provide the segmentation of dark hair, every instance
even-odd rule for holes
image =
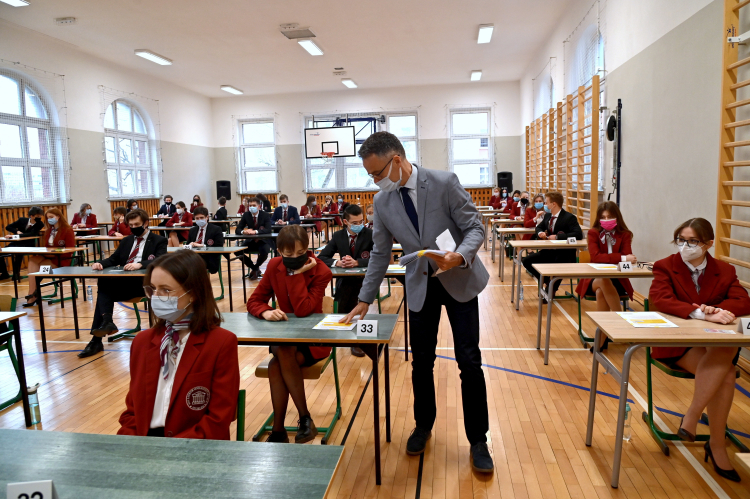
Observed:
[[[262,193],[258,193],[255,197],[262,201],[268,201],[267,197],[263,194]]]
[[[29,218],[33,218],[36,215],[42,215],[44,214],[44,210],[40,207],[38,206],[34,206],[29,209]]]
[[[198,198],[198,203],[201,203],[202,202],[200,196],[197,194],[193,196],[193,200],[195,200],[195,198]]]
[[[202,215],[206,216],[208,219],[209,214],[208,209],[203,206],[199,206],[193,209],[193,216]]]
[[[128,222],[133,219],[140,218],[143,224],[146,225],[149,219],[149,215],[142,209],[135,209],[127,213],[125,217],[125,221]]]
[[[218,199],[218,203],[222,206],[224,206],[225,205],[227,200],[226,197],[222,196]]]
[[[311,206],[311,202],[316,201],[316,196],[314,195],[308,195],[306,203],[307,206]]]
[[[521,191],[517,189],[513,191],[513,195],[518,194],[520,195],[521,193]]]
[[[192,298],[192,317],[190,323],[190,334],[200,334],[209,332],[220,325],[222,318],[214,297],[209,276],[203,259],[196,253],[192,251],[177,251],[162,255],[152,262],[147,271],[143,282],[145,286],[151,286],[151,277],[155,268],[161,268],[172,276],[184,289],[190,293]],[[165,320],[157,318],[153,328],[165,328]]]
[[[621,211],[616,203],[612,201],[606,201],[599,204],[596,214],[594,223],[592,227],[600,232],[602,229],[600,222],[602,214],[606,210],[611,218],[614,217],[618,223],[614,232],[623,233],[627,233],[633,235],[624,222]]]
[[[282,199],[286,199],[288,202],[288,196],[285,194],[281,194],[279,197],[279,199],[280,203]]]
[[[251,203],[255,202],[257,204],[261,204],[261,201],[256,197],[249,197],[251,198],[247,198],[248,202],[248,204]]]
[[[553,191],[545,194],[546,199],[548,197],[551,202],[555,203],[562,208],[564,203],[564,198],[562,194],[559,192]]]
[[[126,207],[127,209],[131,209],[132,204],[137,204],[137,201],[134,199],[128,199],[126,203]]]
[[[403,146],[400,140],[394,135],[386,131],[382,131],[371,134],[360,147],[358,154],[360,158],[365,159],[374,154],[380,157],[385,157],[391,154],[398,155],[406,160],[406,154]]]
[[[169,198],[173,200],[174,200],[173,196],[171,195],[165,195],[163,199],[166,201],[167,198]]]
[[[276,245],[279,252],[284,251],[295,251],[296,249],[297,242],[301,243],[307,248],[309,241],[307,230],[299,225],[287,225],[282,228],[279,233],[276,240]]]
[[[91,205],[88,203],[82,203],[79,210],[79,214],[82,218],[85,214],[85,210],[91,208]]]
[[[184,202],[182,201],[178,201],[179,202],[175,203],[176,205],[176,206],[183,208],[181,209],[186,209],[186,206]]]
[[[127,210],[125,207],[119,206],[114,209],[113,212],[114,215],[120,214],[121,215],[125,215],[127,214]]]
[[[713,228],[710,222],[703,218],[693,218],[684,222],[675,229],[672,242],[675,243],[683,229],[690,228],[695,232],[698,238],[703,243],[714,240],[715,237]]]
[[[357,216],[362,214],[362,210],[360,206],[355,204],[351,204],[345,208],[344,213],[344,219],[347,220],[353,216]]]

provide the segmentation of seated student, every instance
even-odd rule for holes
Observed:
[[[340,230],[334,233],[331,240],[319,254],[319,259],[329,266],[347,268],[367,267],[369,262],[370,254],[373,248],[372,230],[364,226],[364,217],[361,208],[357,205],[349,205],[344,212],[344,222],[346,230]],[[359,292],[362,285],[363,279],[356,277],[338,278],[334,297],[338,304],[338,313],[348,314],[357,304]],[[360,348],[352,347],[351,353],[358,357],[364,357],[365,353]],[[339,254],[339,260],[334,259],[335,254]]]
[[[498,187],[494,187],[492,195],[489,202],[489,206],[496,210],[501,209],[501,204],[503,200],[500,194],[500,190]],[[507,191],[505,192],[506,196],[507,196]]]
[[[208,211],[206,207],[201,206],[196,208],[193,214],[195,225],[191,229],[187,241],[194,247],[222,247],[224,244],[224,234],[221,228],[216,225],[208,223]],[[203,258],[210,273],[213,274],[219,272],[220,260],[220,254],[201,254],[200,256]]]
[[[333,198],[329,195],[325,195],[325,203],[322,209],[322,214],[325,216],[331,215],[335,215],[339,214],[338,207],[337,203],[333,203]],[[340,217],[334,217],[334,225],[341,225]]]
[[[113,212],[113,225],[108,234],[109,236],[116,237],[122,237],[127,236],[131,234],[130,228],[125,219],[127,212],[126,207],[117,207]]]
[[[300,224],[300,218],[296,207],[290,206],[288,200],[288,196],[285,194],[281,194],[279,198],[280,205],[275,209],[271,218],[273,224],[276,225]]]
[[[587,240],[591,263],[616,264],[620,262],[623,256],[630,263],[637,263],[637,258],[632,253],[632,233],[627,227],[617,204],[611,201],[606,201],[599,205],[593,225],[588,231]],[[597,311],[621,311],[620,296],[627,294],[632,301],[633,295],[633,289],[629,279],[584,279],[580,280],[575,292],[580,296],[596,296]],[[603,338],[602,349],[606,349],[609,342]]]
[[[501,210],[505,209],[508,203],[511,199],[509,196],[509,193],[507,188],[503,187],[501,190],[501,197],[500,195],[501,200],[499,208],[496,208]]]
[[[176,212],[176,207],[173,201],[173,197],[170,195],[166,195],[164,198],[164,204],[160,208],[157,213],[157,217],[165,219],[171,219]],[[166,225],[166,220],[160,223],[160,226]]]
[[[270,216],[267,212],[260,210],[260,201],[256,198],[249,198],[248,212],[244,213],[234,233],[238,235],[243,234],[251,235],[260,234],[270,234],[272,231],[272,224]],[[257,279],[260,275],[260,267],[266,259],[268,255],[269,245],[267,240],[261,239],[248,239],[237,243],[247,247],[246,253],[241,256],[244,263],[250,271],[249,278],[253,280]],[[258,255],[256,263],[253,263],[249,253],[257,251]]]
[[[246,197],[243,197],[240,205],[238,209],[237,214],[238,216],[242,216],[247,210],[249,201],[250,198]]]
[[[270,321],[288,320],[287,313],[302,318],[314,313],[322,313],[322,301],[332,276],[329,268],[308,249],[308,235],[304,228],[297,226],[287,226],[280,231],[277,240],[277,247],[281,256],[271,259],[266,273],[247,302],[247,310],[251,315]],[[295,443],[304,443],[314,439],[317,434],[317,429],[311,418],[306,402],[304,382],[300,368],[313,365],[330,354],[332,348],[310,346],[303,344],[270,347],[274,357],[269,366],[269,381],[274,415],[273,430],[267,441],[288,443],[288,437],[283,425],[290,394],[299,414],[299,429],[295,438]],[[275,296],[279,308],[274,310],[267,304]]]
[[[366,207],[366,216],[367,220],[366,227],[370,229],[374,228],[373,227],[374,217],[374,205],[369,203]]]
[[[222,196],[218,200],[220,207],[213,216],[213,220],[228,220],[228,215],[226,207],[226,201],[227,203],[226,197]]]
[[[529,206],[529,194],[526,190],[520,193],[520,198],[518,202],[514,208],[511,213],[511,218],[518,221],[525,221],[525,213]]]
[[[189,229],[193,224],[193,215],[187,211],[185,203],[178,200],[175,215],[166,223],[166,227],[186,227],[186,230],[182,231],[169,231],[169,247],[177,247],[181,246],[182,242],[187,240],[189,233]]]
[[[199,195],[197,194],[193,196],[193,201],[191,204],[189,209],[190,213],[195,213],[195,209],[203,206],[203,204]]]
[[[192,251],[179,251],[161,257],[154,261],[143,280],[143,288],[150,301],[150,307],[157,319],[154,327],[138,334],[132,342],[130,357],[130,386],[125,400],[126,408],[119,419],[120,427],[117,433],[123,435],[224,440],[230,440],[230,424],[236,416],[240,379],[237,338],[235,334],[220,327],[221,316],[213,296],[210,280],[202,260]]]
[[[534,203],[526,209],[524,220],[524,228],[535,228],[542,221],[545,214],[544,205],[544,196],[538,194],[533,198]],[[531,234],[524,234],[522,240],[530,240],[535,236]]]
[[[56,208],[49,208],[45,214],[45,228],[44,243],[47,248],[72,248],[76,246],[75,241],[75,234],[60,210]],[[51,256],[35,255],[29,257],[28,266],[28,272],[29,274],[38,272],[41,266],[45,266],[49,265],[54,268],[69,266],[72,258],[70,254]],[[36,305],[36,279],[28,279],[28,295],[24,298],[28,301],[22,306],[27,308]]]
[[[256,199],[257,197],[261,203],[259,206],[261,210],[271,214],[272,210],[271,203],[265,195],[261,193],[260,193],[256,195]]]
[[[131,233],[122,240],[113,255],[94,264],[90,267],[95,270],[118,266],[126,270],[137,270],[151,265],[156,258],[167,253],[167,239],[148,230],[148,214],[141,209],[131,211],[125,217]],[[119,329],[113,321],[114,304],[119,301],[131,299],[144,296],[142,276],[99,278],[95,308],[91,331],[92,338],[85,348],[78,354],[79,358],[89,357],[103,350],[102,337],[117,333]]]
[[[126,208],[128,212],[138,209],[138,205],[136,200],[134,199],[128,199],[126,203]]]
[[[322,216],[322,211],[317,205],[316,197],[313,195],[309,195],[307,198],[306,204],[302,206],[299,213],[301,218],[318,218]],[[322,222],[314,222],[316,229],[317,233],[322,232]]]
[[[542,221],[536,228],[535,232],[538,239],[551,240],[566,239],[574,236],[578,241],[583,238],[582,231],[576,216],[562,209],[564,198],[560,192],[550,192],[545,195],[546,202],[545,211],[547,212]],[[545,249],[523,258],[523,265],[535,278],[539,279],[539,274],[531,265],[539,263],[576,263],[576,249]],[[552,293],[553,296],[562,281],[557,281]],[[549,280],[545,277],[545,286]]]
[[[338,213],[344,214],[343,213],[347,206],[349,206],[349,203],[344,201],[343,194],[339,193],[337,196],[337,205]]]
[[[21,217],[16,221],[10,224],[5,227],[6,236],[13,235],[17,235],[21,237],[39,237],[44,224],[42,219],[44,212],[41,207],[35,206],[29,209],[28,217]],[[20,268],[25,255],[12,255],[12,260],[13,272],[16,277],[20,277]],[[33,247],[37,245],[37,240],[30,240],[16,241],[8,244],[7,247]],[[7,268],[5,258],[0,258],[0,280],[9,279],[10,277]]]
[[[75,213],[70,226],[74,229],[82,229],[89,228],[94,230],[81,233],[83,234],[98,234],[98,224],[96,215],[92,213],[92,209],[91,205],[87,203],[83,203],[80,207],[79,212]]]
[[[690,318],[704,320],[724,325],[733,322],[736,317],[750,315],[750,297],[739,281],[734,266],[712,257],[708,252],[714,241],[714,232],[710,222],[702,218],[693,218],[681,224],[674,232],[673,241],[679,249],[677,253],[656,262],[653,269],[654,278],[649,292],[650,300],[658,311],[686,319]],[[725,446],[725,429],[735,390],[735,366],[738,360],[739,349],[735,347],[697,347],[685,348],[653,347],[652,356],[668,366],[675,366],[695,374],[695,388],[692,401],[682,420],[678,434],[682,440],[695,441],[696,427],[706,406],[709,419],[710,440],[705,444],[706,459],[712,457],[715,472],[725,478],[739,482],[741,478],[732,467]]]
[[[506,213],[511,214],[515,208],[517,203],[520,201],[521,191],[519,190],[514,190],[513,193],[512,199],[508,199],[506,204],[504,208],[502,208],[503,212]]]

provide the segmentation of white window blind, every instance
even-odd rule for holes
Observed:
[[[464,187],[479,187],[493,185],[492,178],[494,159],[491,135],[491,108],[461,108],[450,110],[450,169],[458,176],[459,180]]]

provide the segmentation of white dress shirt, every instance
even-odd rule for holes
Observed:
[[[179,350],[176,359],[173,360],[171,355],[168,356],[168,360],[171,364],[167,379],[163,377],[161,368],[158,371],[158,381],[153,413],[150,424],[150,428],[160,428],[165,426],[166,419],[168,412],[176,372],[187,341],[190,334],[189,332],[179,340]]]
[[[400,189],[404,187],[409,189],[408,193],[414,205],[415,209],[417,209],[417,185],[418,169],[416,165],[412,165],[412,170],[411,175],[407,181],[403,186],[399,186],[399,196],[401,200],[403,206],[403,198],[401,198]]]
[[[139,248],[137,254],[132,263],[141,263],[143,253],[146,241],[151,231],[146,230],[142,236],[143,239]],[[134,235],[135,239],[133,245],[128,255],[130,255],[135,248],[138,243],[138,238]]]
[[[703,262],[697,266],[694,266],[688,262],[684,262],[690,271],[691,273],[698,269],[701,272],[699,276],[703,274],[707,265],[707,258],[704,258]],[[705,320],[705,314],[699,307],[692,312],[688,316],[694,319]],[[692,274],[690,278],[692,279]]]

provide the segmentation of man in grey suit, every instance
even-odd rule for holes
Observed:
[[[388,267],[394,238],[401,244],[406,254],[425,249],[437,249],[436,238],[448,228],[457,246],[455,252],[449,252],[444,256],[430,255],[406,267],[406,288],[409,298],[409,317],[412,331],[411,338],[415,427],[407,443],[407,453],[411,455],[423,454],[437,415],[433,370],[436,357],[437,337],[442,307],[445,306],[453,333],[455,354],[461,374],[464,423],[467,437],[471,445],[470,458],[473,468],[480,472],[492,472],[494,467],[486,442],[486,434],[489,430],[487,397],[479,341],[478,295],[486,286],[490,275],[476,255],[485,237],[481,218],[467,193],[454,173],[430,170],[410,164],[399,138],[387,132],[378,132],[370,136],[360,147],[359,154],[368,173],[381,190],[374,198],[373,249],[367,271],[359,296],[359,303],[343,321],[348,321],[357,316],[364,318],[375,298]],[[436,275],[438,268],[444,272]]]

